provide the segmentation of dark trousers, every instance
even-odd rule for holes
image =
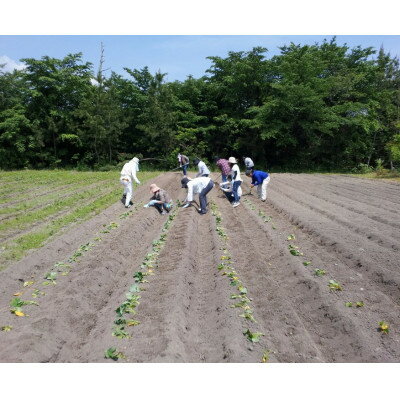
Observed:
[[[187,174],[187,169],[189,164],[184,164],[183,166],[182,164],[183,175],[186,176]]]
[[[210,180],[209,184],[200,192],[199,197],[200,207],[201,211],[200,212],[201,214],[205,214],[207,211],[207,198],[206,196],[210,190],[214,187],[214,184],[212,180]]]
[[[235,203],[239,202],[239,198],[240,200],[238,193],[238,189],[241,184],[241,181],[234,181],[233,183],[233,187],[232,192],[234,196],[234,199]]]
[[[154,203],[154,206],[161,215],[162,211],[165,211],[169,213],[169,210],[171,210],[166,207],[166,205],[167,203],[160,204],[156,203],[155,205]]]

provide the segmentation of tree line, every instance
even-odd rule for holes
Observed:
[[[111,71],[106,78],[103,68],[104,60],[102,53],[97,73],[91,63],[83,62],[82,53],[67,55],[63,60],[49,57],[21,59],[27,67],[21,71],[0,72],[0,169],[57,167],[98,168],[117,164],[134,155],[162,160],[161,168],[176,166],[178,152],[212,162],[214,156],[251,156],[259,168],[293,171],[316,170],[334,171],[367,168],[379,163],[389,167],[398,166],[400,161],[400,72],[398,60],[381,49],[341,46],[333,39],[312,45],[289,44],[280,48],[280,54],[267,58],[267,48],[255,47],[251,51],[229,52],[226,58],[210,56],[211,66],[199,80],[189,75],[185,81],[166,82],[166,73],[159,72],[152,74],[147,67],[140,69],[125,68],[128,78]]]

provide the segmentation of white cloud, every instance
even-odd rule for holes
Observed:
[[[0,69],[4,72],[12,72],[15,70],[21,70],[25,68],[26,67],[24,63],[18,63],[7,56],[5,55],[1,56],[0,57],[0,66],[5,65],[1,68]]]

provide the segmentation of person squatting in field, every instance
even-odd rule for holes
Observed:
[[[139,171],[139,158],[135,157],[127,163],[125,163],[121,171],[120,182],[124,187],[124,190],[122,199],[125,203],[125,207],[128,208],[133,204],[131,201],[133,192],[132,184],[134,180],[137,184],[141,184],[140,183],[136,176],[136,172]]]
[[[164,214],[169,213],[172,207],[172,202],[171,198],[167,192],[163,189],[161,189],[154,183],[150,185],[150,190],[153,194],[153,195],[150,199],[149,203],[148,203],[143,207],[147,208],[152,206],[155,207],[160,214]]]
[[[252,181],[250,187],[252,188],[257,185],[257,189],[258,197],[263,201],[265,201],[267,196],[267,186],[270,180],[270,178],[269,173],[262,171],[258,170],[254,170],[254,171],[249,170],[245,172],[247,176],[251,177]]]
[[[189,165],[189,158],[185,155],[179,153],[178,156],[178,160],[180,167],[183,171],[183,175],[186,176],[187,174],[187,169]]]
[[[197,172],[196,178],[199,177],[207,177],[210,175],[210,171],[204,162],[196,158],[194,161],[194,165],[198,167],[198,174]]]
[[[228,181],[220,183],[219,185],[221,190],[225,193],[224,194],[230,203],[233,203],[235,199],[234,197],[233,190],[233,186],[231,176],[230,178],[229,176]],[[239,201],[242,195],[242,190],[240,186],[239,185],[237,192]]]
[[[182,207],[185,208],[189,207],[194,199],[193,198],[194,194],[199,194],[199,199],[200,207],[197,211],[201,214],[207,214],[207,195],[214,186],[214,182],[208,177],[199,177],[192,179],[184,177],[181,181],[182,188],[188,188],[187,196],[185,200],[186,204]]]
[[[231,173],[231,168],[229,164],[228,160],[219,157],[215,157],[215,162],[221,172],[222,182],[227,182],[227,178],[230,173]]]
[[[231,169],[232,185],[232,192],[234,197],[234,201],[232,204],[233,207],[236,207],[240,205],[240,198],[238,194],[238,189],[242,183],[242,179],[241,179],[239,166],[237,164],[237,160],[233,157],[229,157],[229,158],[228,162]]]

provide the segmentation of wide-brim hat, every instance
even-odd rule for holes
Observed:
[[[228,162],[234,164],[238,163],[237,162],[236,158],[234,157],[229,157]]]
[[[182,186],[180,187],[185,188],[187,187],[187,182],[188,184],[189,180],[186,176],[185,178],[182,178],[181,183]]]
[[[153,193],[155,193],[161,189],[155,184],[151,184],[150,187],[150,191]]]

